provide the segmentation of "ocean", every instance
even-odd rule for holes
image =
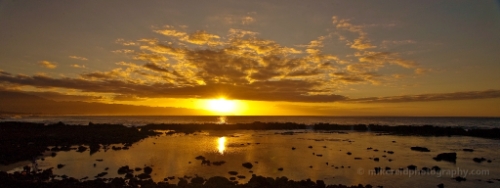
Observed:
[[[4,117],[1,121],[13,121],[32,122],[48,124],[62,122],[66,124],[77,125],[87,125],[89,122],[101,124],[122,124],[126,126],[139,126],[149,124],[159,124],[163,123],[167,124],[208,123],[225,123],[229,124],[242,123],[252,123],[257,121],[262,122],[290,122],[311,125],[318,123],[325,123],[345,125],[370,124],[387,125],[391,126],[404,125],[413,125],[420,126],[424,125],[445,126],[471,128],[500,128],[500,118],[496,117],[356,117],[320,116],[14,116],[12,117]]]

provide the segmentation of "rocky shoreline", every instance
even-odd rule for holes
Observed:
[[[255,188],[278,187],[313,188],[371,188],[371,185],[354,185],[350,186],[342,185],[327,185],[321,180],[313,181],[309,179],[297,181],[290,180],[286,177],[279,177],[275,178],[252,175],[252,176],[248,183],[240,184],[236,181],[232,181],[225,177],[219,176],[211,177],[207,179],[202,177],[180,178],[177,184],[169,183],[167,178],[161,182],[155,182],[148,178],[133,177],[97,178],[93,180],[81,180],[70,177],[62,177],[62,179],[55,179],[56,176],[52,174],[52,169],[48,169],[38,173],[30,173],[25,171],[9,174],[0,170],[0,187],[8,188],[27,187],[52,187],[79,187],[83,188],[90,187],[94,188],[95,187],[143,187],[172,188],[176,187],[191,188]]]

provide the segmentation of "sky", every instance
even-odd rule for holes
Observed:
[[[21,91],[57,101],[78,101],[212,110],[231,115],[318,115],[343,116],[500,116],[500,1],[404,1],[400,0],[370,1],[231,1],[227,0],[187,1],[154,0],[148,1],[58,1],[0,0],[0,90]],[[216,110],[214,106],[232,104],[230,110]],[[221,97],[228,101],[222,103],[213,102]]]

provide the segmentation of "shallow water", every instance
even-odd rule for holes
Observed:
[[[153,168],[152,177],[154,181],[160,181],[169,176],[176,176],[175,183],[178,177],[199,175],[206,178],[216,176],[233,177],[227,171],[236,171],[247,178],[237,180],[241,183],[247,182],[253,174],[271,177],[285,176],[294,180],[301,180],[309,178],[313,180],[324,180],[326,184],[343,184],[347,185],[368,184],[387,187],[433,187],[440,183],[455,187],[498,187],[500,175],[500,142],[496,140],[468,137],[426,137],[383,135],[367,132],[347,132],[347,134],[295,130],[296,134],[290,135],[275,134],[282,131],[267,131],[238,130],[234,131],[214,131],[199,133],[192,135],[177,134],[170,136],[151,137],[134,144],[129,150],[102,150],[90,156],[88,149],[84,154],[74,151],[60,152],[54,157],[47,156],[42,160],[37,160],[40,169],[54,167],[54,174],[80,178],[88,176],[90,179],[109,168],[107,178],[124,176],[117,173],[119,167],[127,165],[132,168],[149,166]],[[418,169],[425,167],[440,166],[442,174],[422,175],[408,174],[408,171],[400,171],[401,174],[381,175],[369,174],[376,167],[389,167],[394,170],[412,165],[416,165]],[[439,162],[431,159],[442,152],[457,152],[457,164],[444,161]],[[225,161],[226,163],[220,166],[201,165],[201,161],[195,159],[199,154],[211,161]],[[420,152],[409,150],[413,146],[421,146],[429,148],[432,152]],[[451,178],[458,175],[444,173],[459,173],[463,173],[459,175],[468,179],[463,182],[458,182]],[[483,157],[493,162],[473,163],[473,157]],[[249,170],[241,165],[245,162],[251,162],[254,167]],[[480,175],[471,175],[471,170],[482,170]],[[472,148],[475,152],[463,152],[462,148]],[[23,163],[16,167],[10,171],[22,170]],[[57,164],[65,164],[63,168],[57,169]],[[368,159],[379,157],[379,162]],[[384,151],[395,151],[390,154]],[[362,160],[354,160],[359,156]],[[469,173],[463,175],[465,169]],[[103,159],[102,163],[95,160]],[[283,167],[283,172],[277,169]],[[367,150],[370,146],[374,149]]]

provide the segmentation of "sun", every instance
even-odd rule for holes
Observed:
[[[220,99],[213,99],[208,101],[207,105],[207,109],[215,112],[224,113],[234,112],[236,109],[236,102],[231,100],[227,100],[223,98],[218,98]]]

